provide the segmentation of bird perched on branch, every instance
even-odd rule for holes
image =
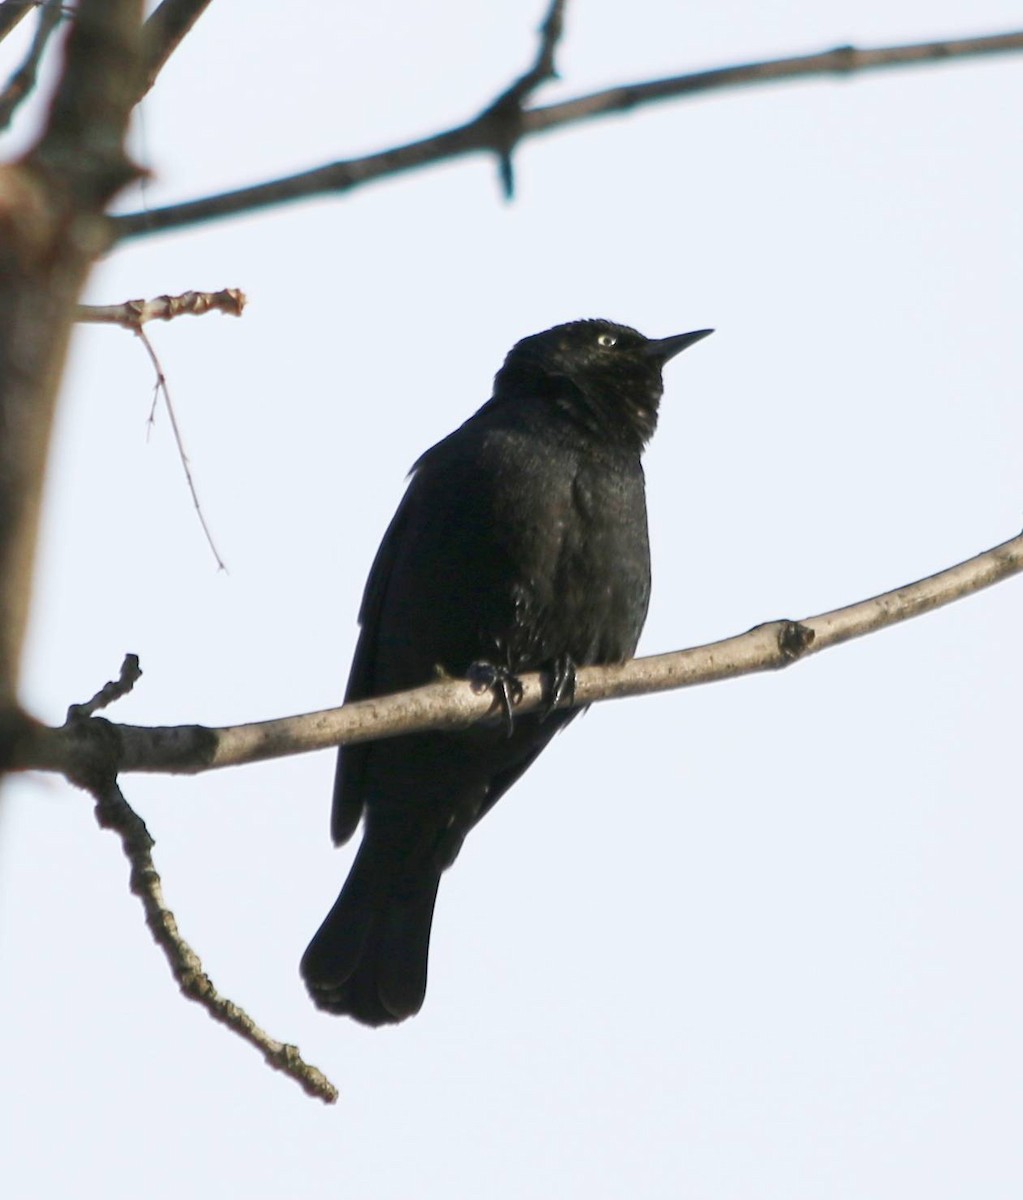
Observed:
[[[398,1022],[418,1012],[424,999],[431,925],[440,876],[456,859],[465,836],[578,710],[557,707],[572,691],[575,666],[621,662],[633,656],[649,605],[650,571],[642,451],[656,427],[664,364],[713,331],[706,329],[655,340],[607,320],[581,320],[555,327],[515,344],[495,379],[493,398],[457,430],[421,456],[372,566],[360,611],[361,630],[345,699],[355,701],[428,684],[440,673],[494,685],[508,707],[506,721],[489,721],[458,732],[425,732],[340,748],[330,825],[335,843],[345,843],[363,820],[362,842],[343,890],[303,956],[301,971],[315,1004],[373,1026]],[[546,709],[512,717],[517,672],[549,671],[550,687]]]

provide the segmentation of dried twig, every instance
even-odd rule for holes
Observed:
[[[579,668],[572,703],[578,707],[604,700],[671,690],[784,667],[812,654],[944,606],[1023,572],[1023,534],[975,557],[926,578],[853,605],[797,621],[775,620],[723,641],[613,666]],[[464,681],[450,680],[410,691],[309,714],[231,727],[213,728],[196,725],[152,728],[102,723],[112,770],[188,774],[430,729],[458,729],[492,716],[492,697],[477,693]],[[23,738],[16,750],[17,767],[55,770],[74,776],[83,752],[83,739],[90,722],[57,729],[37,728],[34,736]],[[542,674],[523,675],[523,697],[516,710],[526,712],[545,703],[546,683]]]
[[[156,376],[152,406],[148,419],[149,426],[153,423],[157,401],[163,396],[187,484],[204,534],[220,570],[227,569],[217,549],[201,506],[164,372],[156,351],[143,329],[144,324],[155,319],[167,321],[184,314],[198,316],[214,310],[240,317],[247,301],[240,289],[229,288],[214,292],[189,291],[176,296],[162,295],[150,300],[130,300],[119,304],[102,306],[78,305],[75,318],[81,322],[116,324],[132,331],[139,337],[153,365]]]
[[[0,95],[0,130],[7,129],[17,108],[35,87],[40,62],[50,37],[62,20],[66,12],[59,0],[44,0],[40,10],[38,24],[24,62],[14,73]]]
[[[167,321],[184,314],[198,316],[211,311],[217,311],[235,316],[241,315],[247,301],[243,291],[229,287],[216,292],[189,291],[175,296],[163,295],[150,300],[132,300],[112,305],[79,305],[75,316],[79,322],[115,324],[136,331],[148,321],[156,319]]]
[[[156,352],[143,328],[139,326],[133,330],[141,341],[152,363],[156,375],[153,404],[149,418],[151,425],[158,395],[162,394],[177,448],[179,457],[196,512],[206,539],[220,571],[227,571],[226,565],[221,557],[214,541],[199,499],[189,460],[178,423],[174,406],[172,402],[166,377]]]
[[[93,716],[96,712],[129,694],[142,674],[137,655],[129,653],[125,656],[117,680],[107,682],[88,702],[71,705],[68,710],[67,721],[81,720]]]
[[[339,1096],[335,1087],[317,1068],[303,1061],[297,1047],[271,1039],[241,1007],[220,995],[203,968],[200,958],[180,934],[173,912],[167,907],[151,853],[155,843],[144,822],[127,802],[116,781],[110,749],[116,744],[116,727],[106,720],[91,720],[93,713],[129,692],[141,674],[136,655],[126,655],[117,681],[108,682],[87,702],[70,706],[66,728],[78,740],[81,751],[76,768],[68,777],[95,797],[98,824],[117,833],[131,868],[130,889],[141,900],[149,930],[165,956],[182,993],[206,1009],[210,1016],[256,1047],[268,1064],[295,1079],[307,1093],[332,1104]]]
[[[734,87],[829,75],[847,76],[858,72],[1023,51],[1023,30],[988,36],[867,49],[844,46],[813,54],[738,65],[658,80],[622,85],[555,104],[522,111],[515,132],[517,141],[585,120],[620,113],[645,105]],[[341,161],[283,178],[175,205],[111,218],[115,238],[124,238],[155,233],[319,195],[345,193],[367,183],[429,165],[477,153],[506,154],[507,129],[494,119],[494,102],[469,123],[418,141],[359,158]]]
[[[151,852],[155,844],[144,822],[126,801],[114,778],[109,777],[84,784],[96,799],[96,815],[99,825],[117,833],[130,864],[130,890],[141,900],[150,932],[163,953],[183,995],[202,1006],[211,1017],[257,1048],[269,1065],[296,1080],[308,1094],[332,1104],[338,1099],[337,1089],[319,1069],[303,1060],[298,1047],[274,1040],[240,1007],[220,994],[206,973],[198,956],[181,935],[173,913],[164,902],[161,879],[154,865]]]

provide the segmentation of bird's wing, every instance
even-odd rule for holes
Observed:
[[[375,694],[376,661],[380,618],[397,553],[406,529],[410,508],[409,497],[413,489],[411,485],[382,539],[370,571],[359,612],[360,635],[357,643],[345,696],[345,702],[362,700]],[[358,825],[362,812],[364,799],[360,782],[370,743],[343,746],[338,757],[334,788],[331,823],[332,838],[338,846],[348,840]]]

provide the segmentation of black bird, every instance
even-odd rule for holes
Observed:
[[[633,656],[649,605],[650,571],[642,451],[655,429],[665,362],[713,331],[702,330],[654,340],[607,320],[583,320],[558,326],[518,342],[496,376],[493,398],[451,435],[426,452],[415,465],[407,492],[381,543],[366,586],[360,614],[361,630],[345,699],[354,701],[424,685],[442,675],[489,680],[513,692],[515,674],[539,669],[551,672],[551,708],[452,732],[430,732],[341,748],[332,809],[332,839],[340,845],[364,822],[363,840],[342,892],[304,954],[300,971],[317,1006],[371,1025],[399,1022],[419,1011],[425,995],[430,932],[440,874],[452,864],[466,835],[576,712],[552,706],[572,686],[574,666],[620,662]]]

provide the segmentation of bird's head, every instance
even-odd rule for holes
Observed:
[[[670,359],[714,331],[707,329],[656,339],[646,338],[635,329],[603,319],[589,319],[560,325],[521,340],[512,348],[495,380],[495,397],[537,396],[547,398],[566,414],[602,438],[622,439],[641,448],[654,432],[663,387],[661,370]]]

